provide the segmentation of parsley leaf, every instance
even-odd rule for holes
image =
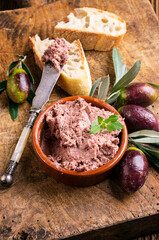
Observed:
[[[109,131],[119,130],[123,129],[123,127],[121,123],[117,121],[119,119],[119,115],[114,115],[116,114],[112,115],[108,118],[107,119],[103,119],[103,117],[99,116],[98,117],[98,121],[93,121],[91,125],[91,130],[90,128],[89,134],[94,134],[100,131],[101,133],[104,127],[105,128]]]
[[[99,127],[98,122],[94,122],[96,121],[92,122],[90,132],[89,130],[89,134],[91,134],[96,133],[100,131],[100,125]]]

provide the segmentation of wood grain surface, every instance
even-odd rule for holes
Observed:
[[[43,171],[33,150],[30,138],[14,177],[14,184],[8,189],[0,188],[0,239],[62,239],[66,238],[75,239],[106,239],[110,240],[123,239],[130,239],[159,231],[159,174],[155,169],[150,166],[149,175],[145,185],[139,191],[134,194],[128,194],[123,191],[114,176],[97,185],[85,188],[79,188],[67,186],[56,182]],[[158,20],[148,0],[118,0],[110,1],[92,0],[91,2],[87,0],[80,0],[42,1],[38,5],[36,1],[29,2],[25,1],[17,10],[0,11],[0,81],[6,79],[7,66],[16,59],[16,54],[20,54],[27,55],[27,63],[35,79],[34,90],[38,86],[41,75],[41,72],[35,64],[32,51],[28,48],[28,37],[38,33],[41,38],[52,37],[55,24],[59,21],[63,20],[72,9],[83,6],[95,7],[113,12],[124,18],[127,23],[127,33],[118,47],[124,63],[130,68],[138,58],[141,60],[141,69],[136,81],[140,81],[144,82],[149,81],[159,83],[158,71],[159,55],[159,48],[158,44],[159,34]],[[17,120],[13,122],[10,117],[8,110],[8,101],[5,91],[0,97],[0,133],[1,137],[0,146],[0,174],[2,174],[7,164],[22,130],[28,117],[30,107],[27,102],[21,105],[19,109],[19,116]],[[93,83],[99,76],[104,76],[109,73],[111,78],[111,84],[114,80],[114,75],[111,52],[104,52],[86,51],[86,55],[90,69]],[[56,86],[52,93],[49,101],[46,105],[60,98],[67,96],[66,93]],[[159,99],[149,108],[159,117]]]

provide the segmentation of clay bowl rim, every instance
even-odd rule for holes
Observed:
[[[67,101],[72,101],[80,97],[84,99],[88,102],[95,106],[98,106],[99,108],[103,108],[112,112],[113,112],[118,115],[121,116],[115,108],[107,103],[103,101],[96,98],[83,96],[71,96],[73,97],[68,97],[60,99],[54,102],[48,106],[40,113],[35,122],[33,127],[32,136],[32,142],[34,150],[37,156],[47,165],[60,173],[75,176],[89,176],[101,174],[108,171],[114,167],[121,159],[125,152],[128,144],[128,133],[127,128],[125,122],[124,123],[124,128],[122,129],[122,133],[120,146],[118,151],[114,158],[104,165],[96,169],[82,172],[79,172],[62,168],[60,167],[57,168],[47,157],[43,152],[40,146],[40,136],[44,118],[46,113],[47,112],[51,110],[54,104],[59,103],[64,103]]]

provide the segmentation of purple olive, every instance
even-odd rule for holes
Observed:
[[[119,179],[122,186],[127,192],[132,193],[136,191],[141,188],[144,184],[147,178],[148,174],[148,169],[149,167],[147,159],[143,152],[139,149],[135,147],[131,147],[127,149],[120,163],[119,168]]]
[[[139,105],[145,107],[150,105],[157,99],[158,95],[157,91],[154,87],[149,84],[145,83],[133,83],[129,85],[121,90],[120,94],[117,99],[117,103],[121,106],[130,104]]]
[[[125,120],[128,130],[129,133],[134,131],[143,130],[145,129],[159,131],[159,122],[156,116],[149,110],[141,106],[137,105],[125,105],[127,106],[123,106],[118,109],[119,112]]]
[[[9,97],[12,101],[16,103],[20,103],[24,102],[27,98],[29,94],[30,90],[30,80],[27,74],[24,70],[19,68],[12,71],[12,72],[7,80],[7,93]]]

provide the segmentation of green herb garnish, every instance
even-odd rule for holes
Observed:
[[[114,115],[116,114],[112,115],[108,118],[106,119],[102,118],[104,117],[98,116],[98,121],[93,121],[91,125],[91,130],[90,128],[89,134],[94,134],[100,131],[101,133],[104,127],[105,128],[109,131],[119,130],[123,129],[123,125],[119,122],[117,120],[119,119],[119,115]]]

